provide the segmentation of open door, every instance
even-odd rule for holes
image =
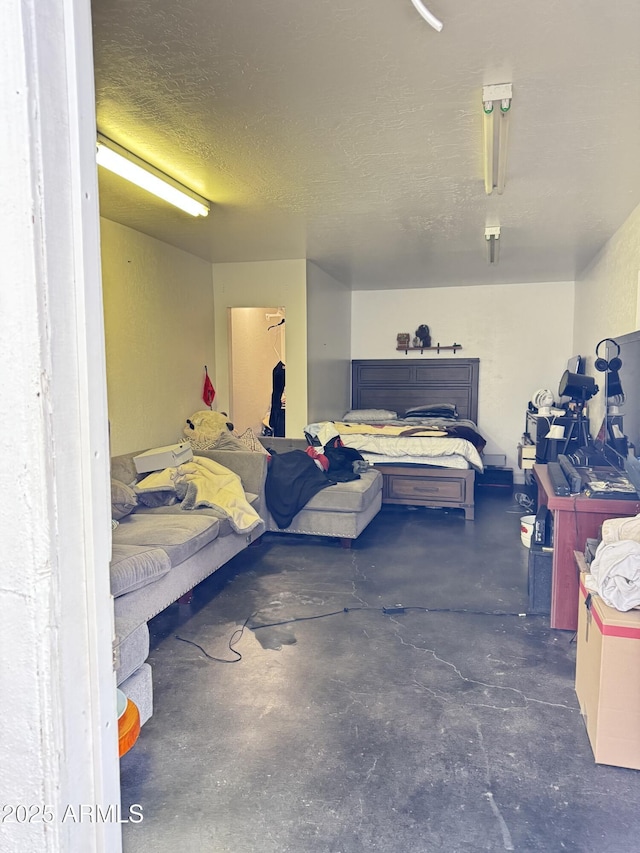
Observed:
[[[285,435],[285,415],[286,403],[285,380],[286,361],[285,342],[285,307],[264,306],[266,307],[229,308],[230,416],[236,432],[242,432],[248,428],[252,429],[256,435]]]

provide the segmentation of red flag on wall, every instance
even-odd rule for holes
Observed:
[[[202,398],[207,406],[211,407],[215,396],[215,390],[213,385],[209,377],[206,364],[205,366],[205,377]]]

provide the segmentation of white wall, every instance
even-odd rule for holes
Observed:
[[[215,308],[215,366],[216,408],[229,412],[230,407],[229,332],[229,307],[257,307],[267,305],[284,306],[286,314],[286,436],[302,436],[307,420],[307,375],[306,371],[307,327],[306,263],[303,258],[294,260],[213,264],[213,284]]]
[[[173,443],[182,436],[185,421],[191,414],[206,407],[202,399],[205,364],[212,375],[214,366],[214,309],[211,264],[196,257],[117,223],[101,219],[102,257],[109,415],[112,455]]]
[[[596,346],[599,341],[607,337],[614,338],[640,328],[640,319],[638,315],[638,300],[640,276],[640,206],[638,206],[576,282],[576,302],[574,320],[574,338],[577,352],[587,357],[587,372],[595,376],[598,384],[602,386],[603,374],[596,372],[593,366]],[[604,394],[599,394],[588,404],[591,432],[595,436],[604,417]]]
[[[638,328],[637,313],[640,264],[640,206],[638,206],[626,221],[607,243],[589,266],[581,274],[576,283],[576,300],[574,320],[574,339],[577,350],[593,359],[596,344],[603,338],[626,334]]]
[[[269,413],[273,386],[273,369],[281,361],[286,364],[285,339],[286,325],[276,325],[280,320],[274,316],[279,310],[278,306],[264,306],[252,308],[229,308],[230,316],[231,354],[230,360],[231,372],[231,399],[229,415],[238,433],[250,427],[258,436],[262,432],[265,416]]]
[[[517,481],[523,479],[517,465],[517,445],[525,427],[525,410],[533,392],[542,386],[557,392],[560,378],[574,349],[573,339],[574,285],[570,282],[453,287],[416,290],[354,292],[352,298],[352,359],[427,357],[438,357],[435,353],[407,355],[395,350],[397,332],[409,332],[412,336],[422,322],[430,327],[433,345],[459,343],[463,347],[455,356],[449,351],[442,351],[441,357],[478,357],[480,361],[478,426],[487,441],[486,453],[504,453]]]
[[[0,486],[6,498],[0,510],[0,539],[2,543],[0,707],[4,729],[0,738],[0,788],[3,804],[23,805],[27,816],[4,811],[0,829],[0,849],[8,853],[121,851],[119,824],[61,821],[68,804],[100,804],[103,809],[120,804],[115,679],[112,663],[113,611],[108,568],[111,542],[105,372],[100,283],[94,105],[89,4],[64,0],[7,0],[0,5],[0,113],[4,130],[0,137],[0,221],[5,277],[1,298],[3,332],[0,336],[0,431],[6,461],[0,468]]]
[[[324,420],[340,419],[350,407],[351,357],[351,293],[348,287],[339,282],[310,261],[307,265],[307,370],[308,392],[308,423]]]

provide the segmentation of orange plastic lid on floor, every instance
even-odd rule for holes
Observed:
[[[128,752],[137,740],[140,730],[140,717],[138,708],[129,698],[124,712],[118,720],[119,752],[119,758]]]

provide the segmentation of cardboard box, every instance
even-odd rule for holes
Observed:
[[[536,444],[524,444],[520,443],[518,446],[518,464],[520,469],[532,469],[535,462],[536,452]]]
[[[583,573],[580,580],[575,689],[596,763],[640,770],[640,610],[622,612],[608,606],[597,596],[585,589]]]
[[[135,468],[138,473],[144,473],[154,471],[162,470],[169,467],[176,467],[185,462],[190,461],[193,457],[192,449],[189,443],[185,442],[152,449],[144,452],[134,457]]]

